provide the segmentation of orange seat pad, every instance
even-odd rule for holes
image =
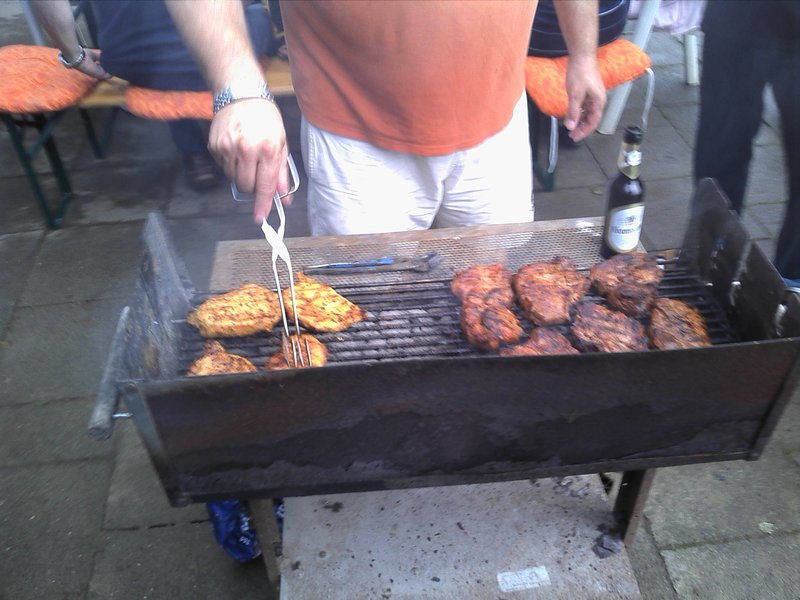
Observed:
[[[568,104],[565,82],[568,56],[552,58],[529,56],[525,67],[527,92],[540,110],[547,115],[561,118],[565,116]],[[641,48],[623,37],[598,48],[597,57],[598,69],[607,90],[639,77],[651,66],[651,59]]]

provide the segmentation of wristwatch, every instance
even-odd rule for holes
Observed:
[[[84,60],[86,57],[86,48],[81,45],[79,54],[73,61],[69,61],[63,56],[62,52],[58,51],[58,59],[65,68],[72,69],[77,68]]]
[[[268,86],[264,81],[256,84],[252,83],[234,82],[222,89],[219,93],[215,95],[213,103],[213,113],[215,114],[224,107],[236,101],[246,99],[263,98],[273,102],[273,96],[270,91]]]

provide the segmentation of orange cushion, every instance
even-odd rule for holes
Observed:
[[[130,112],[140,117],[157,120],[198,119],[212,120],[213,114],[213,99],[211,91],[162,91],[133,86],[126,88],[125,97],[126,106]]]
[[[67,69],[57,60],[58,50],[54,48],[24,45],[11,45],[0,48],[0,111],[11,113],[31,113],[57,111],[73,106],[99,83],[97,79],[73,69]]]
[[[555,58],[535,57],[528,57],[526,63],[526,90],[539,109],[545,114],[559,118],[565,115],[568,105],[565,81],[568,57],[564,56]],[[597,53],[598,69],[607,90],[641,76],[651,65],[651,59],[641,48],[624,38],[618,39],[599,48]]]

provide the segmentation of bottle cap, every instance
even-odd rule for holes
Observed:
[[[643,137],[643,131],[641,127],[637,126],[627,126],[625,129],[624,142],[628,144],[641,144]]]

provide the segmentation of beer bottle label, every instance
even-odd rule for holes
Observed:
[[[640,203],[620,207],[610,210],[607,216],[608,224],[606,228],[606,243],[614,252],[619,253],[629,252],[635,249],[639,242],[643,219],[644,205]]]

